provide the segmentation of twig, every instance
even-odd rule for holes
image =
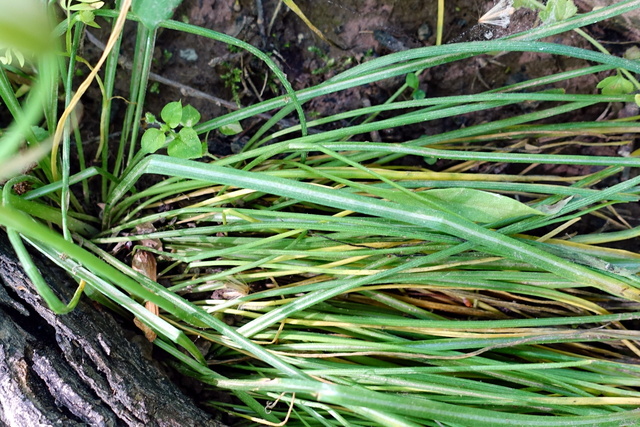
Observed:
[[[260,35],[264,43],[266,44],[266,35],[264,23],[264,10],[262,2],[262,0],[255,0],[255,5],[257,17],[257,23],[256,21],[259,31]]]

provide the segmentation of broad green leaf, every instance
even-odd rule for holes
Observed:
[[[141,140],[141,147],[144,152],[149,153],[153,153],[159,149],[164,145],[166,138],[165,134],[159,129],[153,128],[148,128],[144,133]]]
[[[604,79],[598,83],[597,88],[601,89],[603,95],[620,95],[629,94],[634,91],[634,85],[620,74],[616,74],[616,75],[608,77]]]
[[[37,141],[41,142],[45,140],[50,136],[48,131],[43,128],[39,126],[32,126],[31,128]]]
[[[438,158],[434,157],[423,157],[422,160],[428,165],[435,165],[438,160]]]
[[[192,127],[197,124],[201,120],[201,116],[197,109],[190,105],[186,105],[182,110],[181,124],[186,127]]]
[[[414,73],[408,73],[406,76],[406,83],[409,87],[413,89],[417,89],[419,85],[419,81],[417,77]]]
[[[222,126],[219,128],[220,132],[224,135],[230,136],[235,135],[243,131],[241,124],[239,122],[235,122],[227,125]]]
[[[527,215],[543,215],[543,212],[539,211],[513,199],[508,197],[488,192],[473,189],[457,188],[451,188],[449,189],[440,189],[428,190],[423,193],[440,201],[451,211],[474,222],[487,223]]]
[[[204,153],[203,146],[196,132],[191,128],[186,127],[180,130],[176,139],[171,142],[168,147],[168,154],[173,157],[188,159],[192,159],[202,157]]]
[[[548,24],[565,20],[571,17],[577,13],[577,8],[573,2],[573,0],[549,0],[544,10],[540,12],[539,16],[542,21]]]
[[[165,105],[161,112],[161,117],[164,122],[172,128],[176,128],[180,123],[182,119],[182,114],[183,108],[180,100],[179,101],[171,102]]]
[[[182,2],[182,0],[133,0],[132,5],[132,10],[139,18],[142,24],[150,30],[155,30],[162,21],[167,20],[171,18],[175,10]]]

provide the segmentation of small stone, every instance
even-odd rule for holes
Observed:
[[[195,49],[191,48],[186,48],[188,49],[183,49],[179,50],[179,56],[183,59],[189,62],[193,62],[197,61],[198,57],[197,53],[196,53]]]
[[[624,58],[627,59],[632,60],[636,60],[640,59],[640,49],[636,46],[632,46],[624,52]]]
[[[433,34],[431,28],[428,23],[423,23],[419,28],[417,33],[419,41],[427,41]]]

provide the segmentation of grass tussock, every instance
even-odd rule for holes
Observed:
[[[205,402],[214,409],[234,416],[237,425],[272,425],[523,426],[635,425],[640,417],[638,321],[640,317],[640,257],[631,244],[640,232],[632,219],[640,190],[636,152],[623,156],[588,156],[561,152],[568,147],[615,145],[624,148],[639,129],[635,118],[553,124],[551,119],[592,106],[636,102],[638,62],[600,52],[536,41],[638,8],[638,1],[624,1],[595,11],[552,22],[509,39],[415,49],[370,60],[316,86],[295,93],[280,70],[260,50],[233,38],[164,17],[138,24],[135,72],[120,143],[114,151],[106,139],[117,70],[117,50],[106,58],[102,79],[102,136],[95,166],[88,166],[79,128],[59,128],[55,99],[61,94],[73,106],[72,81],[84,25],[81,20],[65,20],[57,27],[67,34],[66,76],[57,74],[59,57],[46,55],[34,66],[45,76],[34,82],[24,109],[19,111],[10,65],[0,68],[0,95],[17,121],[0,139],[0,162],[21,165],[27,160],[16,149],[25,138],[34,157],[60,140],[60,155],[45,156],[30,173],[6,175],[0,219],[27,268],[30,263],[25,243],[45,254],[79,280],[79,291],[69,304],[60,301],[32,269],[33,283],[56,312],[69,311],[83,293],[133,320],[157,346],[171,355],[174,368],[234,397]],[[139,146],[141,118],[156,27],[195,34],[246,49],[265,61],[283,83],[283,95],[199,124],[200,116],[179,106],[153,123],[157,129]],[[305,118],[304,103],[323,95],[498,51],[534,51],[589,60],[591,65],[473,95],[397,100],[310,121]],[[522,104],[539,105],[527,113],[395,143],[353,141],[369,133]],[[197,161],[190,135],[228,129],[268,111],[274,117],[253,133],[240,154]],[[570,94],[548,86],[608,70],[632,85],[632,90],[587,90]],[[538,165],[592,166],[589,173],[573,176],[529,173]],[[118,10],[100,9],[94,12],[115,25]],[[278,130],[274,124],[290,114],[299,124]],[[90,213],[97,194],[101,208],[100,219]],[[28,182],[32,189],[16,194],[15,185]],[[400,166],[409,155],[417,166]],[[590,225],[608,223],[604,232]],[[497,165],[511,172],[492,173]],[[66,85],[51,84],[66,78]]]

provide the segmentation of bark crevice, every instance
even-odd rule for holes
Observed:
[[[0,424],[19,427],[28,425],[57,426],[93,425],[100,426],[223,426],[201,409],[175,385],[159,367],[144,357],[140,347],[127,338],[127,333],[111,315],[83,298],[74,311],[64,315],[54,315],[36,293],[14,254],[5,234],[0,232]],[[70,300],[76,285],[63,271],[36,256],[36,262],[43,276],[62,300]]]

